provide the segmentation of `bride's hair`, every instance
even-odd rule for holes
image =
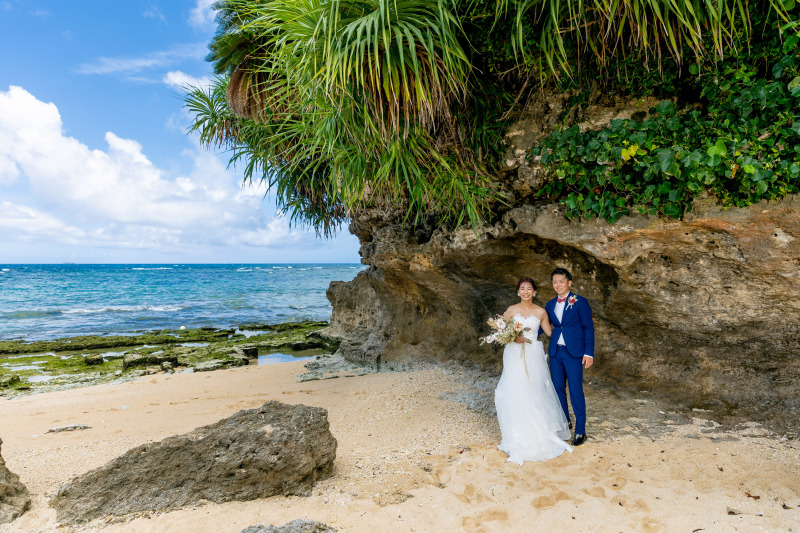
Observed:
[[[538,290],[537,289],[535,282],[530,278],[526,277],[522,277],[518,282],[517,286],[517,290],[519,291],[522,284],[526,282],[530,283],[534,291]]]

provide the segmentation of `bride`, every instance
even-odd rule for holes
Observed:
[[[563,441],[570,437],[570,430],[552,382],[543,345],[537,338],[540,326],[550,336],[552,329],[544,309],[531,302],[536,293],[535,283],[530,278],[522,278],[518,283],[519,303],[508,308],[504,314],[506,321],[512,319],[522,323],[524,339],[519,338],[505,347],[503,357],[503,371],[495,392],[495,402],[498,420],[502,435],[502,440],[498,448],[509,455],[508,461],[522,465],[524,461],[542,461],[558,456],[566,450],[571,452],[573,448]]]

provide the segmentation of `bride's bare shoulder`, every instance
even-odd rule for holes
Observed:
[[[533,313],[535,316],[541,320],[546,316],[546,310],[542,307],[534,304],[534,308]]]
[[[518,305],[514,304],[516,305],[509,306],[503,315],[504,317],[509,318],[513,317],[518,311]]]

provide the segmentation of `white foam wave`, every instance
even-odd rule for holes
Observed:
[[[172,267],[133,267],[132,270],[146,271],[149,270],[170,270],[174,268]]]
[[[166,312],[173,312],[182,310],[184,308],[180,306],[168,305],[160,306],[140,305],[138,306],[108,306],[96,308],[76,308],[63,311],[64,314],[90,314],[116,312],[136,312],[143,311]]]
[[[290,305],[287,307],[294,309],[300,310],[301,309],[305,309],[309,306],[297,305]]]

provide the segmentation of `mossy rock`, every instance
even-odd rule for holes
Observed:
[[[102,354],[88,354],[83,357],[86,365],[100,365],[104,363],[104,359]]]
[[[123,369],[127,369],[137,367],[156,365],[160,366],[165,362],[169,362],[175,365],[178,361],[177,355],[165,352],[159,353],[144,353],[135,352],[128,354],[126,354],[123,360]]]
[[[0,388],[6,388],[11,387],[21,382],[20,376],[16,374],[5,374],[0,376]]]
[[[234,357],[223,359],[214,359],[200,362],[192,366],[194,370],[196,372],[212,371],[227,368],[245,366],[249,364],[249,360],[240,356],[238,357]]]

